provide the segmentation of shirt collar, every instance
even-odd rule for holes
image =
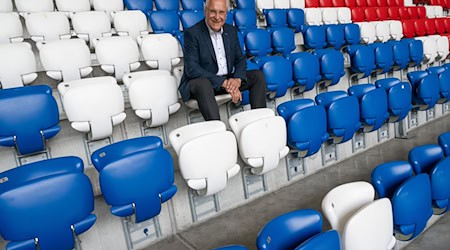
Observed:
[[[208,29],[210,35],[218,34],[222,35],[223,33],[223,27],[219,30],[221,31],[215,32],[217,31],[212,30],[206,21],[206,20],[205,18],[205,23]]]

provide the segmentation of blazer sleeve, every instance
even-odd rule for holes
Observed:
[[[202,78],[206,78],[210,80],[215,90],[220,90],[223,83],[226,78],[222,76],[218,76],[215,74],[201,67],[200,62],[200,47],[201,45],[199,39],[189,30],[184,32],[184,49],[185,71],[186,75],[189,79]]]
[[[236,28],[233,27],[234,38],[232,42],[232,50],[235,55],[234,56],[235,59],[233,63],[234,63],[234,67],[235,69],[233,74],[233,78],[238,78],[242,79],[243,82],[247,81],[246,74],[247,76],[247,69],[246,71],[247,66],[246,59],[244,55],[240,46],[240,43],[237,36],[237,32]]]

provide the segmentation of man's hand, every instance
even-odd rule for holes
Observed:
[[[231,92],[230,91],[231,98],[232,96],[232,101],[233,103],[237,103],[241,101],[242,101],[242,95],[240,91],[239,92],[239,88],[237,91]]]
[[[242,97],[241,93],[239,89],[241,85],[241,79],[239,78],[228,78],[230,79],[226,79],[222,85],[223,88],[231,95],[233,104],[234,103],[237,103],[241,101],[242,101]]]

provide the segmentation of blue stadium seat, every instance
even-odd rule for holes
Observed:
[[[440,95],[439,99],[437,103],[441,104],[446,102],[449,101],[450,93],[450,70],[446,70],[446,68],[442,66],[438,66],[434,67],[430,67],[426,69],[430,74],[434,74],[438,76],[439,82],[439,86],[440,92],[439,90]]]
[[[427,221],[431,217],[432,213],[431,189],[430,180],[427,174],[421,174],[414,176],[411,165],[406,162],[390,162],[377,166],[372,173],[372,182],[380,198],[386,197],[391,199],[394,218],[395,235],[398,240],[411,240],[421,233],[426,226]]]
[[[342,143],[352,139],[353,135],[361,128],[360,117],[360,113],[359,104],[357,98],[353,96],[349,96],[345,91],[331,91],[318,94],[315,98],[316,103],[325,107],[327,114],[328,132],[334,144]]]
[[[237,8],[240,9],[249,9],[254,11],[256,7],[255,2],[256,1],[240,0],[236,0]]]
[[[439,145],[433,144],[427,144],[423,145],[417,146],[410,150],[408,154],[408,160],[412,166],[416,174],[425,173],[430,173],[435,164],[444,158],[444,154],[443,150]]]
[[[244,39],[245,40],[244,36],[241,32],[237,32],[237,36],[240,44],[241,49],[243,54],[246,55],[246,50],[245,43]]]
[[[306,49],[323,49],[327,45],[326,40],[326,31],[325,26],[303,26],[302,32],[303,34],[304,41],[304,45]]]
[[[330,230],[316,235],[310,238],[294,249],[297,250],[316,250],[320,249],[335,250],[340,250],[341,248],[341,243],[339,235],[337,231],[335,230]]]
[[[303,26],[305,21],[304,12],[302,9],[298,9],[293,8],[285,10],[287,14],[287,18],[288,26],[292,28],[293,28],[295,33],[301,32],[301,30]]]
[[[266,56],[272,52],[271,43],[271,39],[270,34],[268,31],[260,29],[254,29],[250,31],[245,35],[245,43],[246,51],[248,56],[262,57]]]
[[[324,142],[328,140],[329,136],[327,132],[327,118],[324,106],[314,104],[314,100],[308,99],[297,99],[280,104],[277,109],[279,115],[285,119],[288,130],[288,144],[291,148],[299,150],[299,157],[306,157],[314,154],[318,152]]]
[[[360,29],[358,25],[353,23],[349,23],[351,24],[345,24],[344,31],[344,37],[347,45],[348,44],[350,45],[355,44],[359,44],[361,39]]]
[[[45,141],[55,136],[60,131],[59,122],[59,113],[56,101],[52,95],[52,89],[45,85],[37,85],[33,86],[7,89],[0,90],[0,146],[11,147],[15,147],[20,155],[25,155],[34,153],[45,150]]]
[[[434,107],[438,100],[440,96],[439,89],[440,91],[438,76],[434,74],[430,74],[426,71],[416,71],[410,72],[407,75],[412,87],[412,101],[413,105],[417,105],[420,110],[426,110]]]
[[[179,12],[180,17],[183,29],[184,30],[185,30],[191,27],[197,23],[201,21],[205,18],[204,15],[204,11],[200,10],[184,10]]]
[[[354,96],[358,99],[360,106],[360,119],[364,128],[364,132],[371,132],[377,130],[389,119],[388,106],[388,101],[386,91],[383,89],[378,88],[373,84],[361,84],[350,87],[347,92],[352,96]]]
[[[294,51],[296,47],[295,44],[294,32],[289,28],[285,27],[280,27],[282,28],[276,28],[270,29],[271,37],[273,52],[275,53],[279,53],[286,57],[287,56],[293,51]]]
[[[288,26],[287,21],[287,15],[286,10],[282,9],[264,9],[264,11],[263,12],[266,18],[267,26],[269,28],[277,28],[286,27]]]
[[[293,73],[293,77],[296,84],[300,86],[299,92],[309,91],[314,88],[317,82],[323,78],[320,74],[320,66],[319,59],[317,56],[307,52],[300,52],[298,53],[294,53],[289,56],[289,59],[292,63]]]
[[[292,66],[289,60],[283,57],[279,56],[268,56],[260,58],[256,61],[260,68],[263,72],[266,78],[267,90],[272,93],[269,94],[269,98],[276,98],[284,96],[287,92],[288,89],[292,87],[294,83],[292,75]]]
[[[178,11],[179,9],[179,0],[152,0],[155,2],[155,6],[157,10],[173,10]]]
[[[267,223],[261,230],[258,235],[256,243],[258,249],[263,250],[276,250],[293,249],[306,240],[322,231],[322,217],[319,212],[311,209],[304,209],[291,212],[278,216]]]
[[[388,41],[389,44],[392,45],[395,65],[401,70],[406,68],[409,65],[410,59],[409,47],[406,43],[398,41]]]
[[[372,43],[372,44],[367,45],[372,47],[375,55],[375,65],[379,72],[377,73],[382,74],[388,73],[391,70],[394,65],[394,61],[393,50],[391,45],[387,43]]]
[[[130,10],[140,10],[145,14],[149,14],[147,13],[153,10],[153,0],[124,0],[124,3],[127,9]],[[164,0],[161,2],[169,2]]]
[[[338,50],[346,43],[345,40],[344,29],[345,25],[338,24],[336,25],[326,25],[326,39],[328,46],[333,47]]]
[[[235,11],[232,10],[228,11],[226,19],[226,23],[232,25],[234,25],[234,12]]]
[[[433,202],[434,214],[440,214],[448,211],[450,204],[449,205],[450,199],[450,157],[447,157],[438,162],[433,168],[430,173],[431,187],[432,196]]]
[[[446,132],[439,135],[438,140],[439,145],[443,148],[445,156],[450,156],[450,132]]]
[[[423,44],[421,40],[418,40],[410,38],[405,38],[407,39],[402,39],[401,42],[405,43],[408,45],[409,51],[410,61],[411,65],[409,66],[417,66],[421,65],[423,58],[424,53],[423,50]]]
[[[156,33],[169,33],[173,35],[175,35],[180,32],[179,21],[179,17],[177,11],[172,11],[168,10],[166,11],[152,11],[147,14],[149,18],[150,24],[155,34]]]
[[[203,11],[204,7],[204,1],[202,0],[181,0],[182,8],[185,10],[199,10]]]
[[[94,209],[94,199],[92,185],[87,176],[83,172],[83,161],[76,157],[63,157],[38,162],[11,169],[0,174],[0,179],[7,180],[0,185],[0,234],[8,243],[6,249],[10,250],[43,249],[58,249],[65,250],[74,249],[76,236],[88,230],[96,222],[96,216],[92,213]]]
[[[361,73],[363,78],[369,76],[375,68],[375,56],[373,48],[371,46],[361,45],[350,45],[345,48],[346,52],[350,55],[351,59],[351,68],[352,72],[357,73]]]
[[[163,144],[160,138],[156,137],[142,137],[118,142],[102,148],[94,152],[91,157],[93,163],[100,175],[99,179],[101,190],[107,204],[111,206],[111,213],[120,217],[135,215],[137,223],[147,220],[156,216],[160,213],[162,203],[172,198],[177,189],[174,183],[174,172],[172,159],[170,153],[163,148]]]
[[[334,85],[339,83],[341,77],[345,75],[344,66],[344,59],[343,54],[339,51],[332,49],[324,49],[320,50],[316,50],[312,53],[319,57],[320,66],[320,70],[323,80],[327,81],[326,85]]]
[[[239,31],[246,33],[250,30],[255,29],[257,28],[256,19],[257,21],[256,13],[254,9],[238,9],[233,11],[234,13],[234,18],[235,26],[237,27]]]
[[[376,87],[383,89],[386,91],[388,99],[388,109],[390,116],[389,122],[397,122],[403,120],[407,116],[409,112],[412,108],[412,92],[411,85],[406,82],[402,82],[396,78],[388,78],[384,79],[380,79],[375,82]]]

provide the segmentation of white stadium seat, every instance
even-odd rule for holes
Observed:
[[[322,16],[321,9],[319,8],[306,8],[304,9],[305,17],[305,22],[309,25],[321,25],[322,23]]]
[[[290,0],[275,0],[274,3],[274,8],[279,9],[287,9],[291,8],[290,4]]]
[[[436,41],[437,57],[436,59],[439,61],[444,61],[446,60],[448,55],[449,55],[449,42],[448,38],[443,36],[437,35],[436,35],[427,36],[431,39],[433,39]]]
[[[36,62],[35,57],[30,44],[26,43],[11,43],[9,44],[0,44],[0,82],[3,89],[16,87],[20,87],[33,81],[37,78],[36,67]]]
[[[15,0],[15,5],[17,9],[17,10],[22,16],[26,16],[28,13],[41,12],[50,12],[55,10],[53,0]]]
[[[290,7],[293,8],[304,9],[305,7],[305,0],[290,0]]]
[[[63,82],[58,85],[58,90],[60,94],[64,109],[68,119],[71,123],[72,128],[83,133],[89,133],[89,139],[94,140],[100,140],[111,136],[113,132],[113,126],[120,124],[125,120],[126,116],[124,112],[124,100],[121,88],[117,84],[116,80],[112,77],[92,77],[73,81]]]
[[[391,38],[390,34],[389,23],[388,23],[381,21],[378,21],[374,22],[370,22],[375,25],[375,33],[376,41],[381,42],[386,42]]]
[[[424,36],[422,37],[416,37],[413,39],[420,40],[421,40],[423,44],[423,51],[424,55],[423,62],[425,64],[431,64],[435,62],[437,55],[438,57],[438,52],[437,43],[436,39]]]
[[[338,24],[338,12],[337,8],[322,8],[322,23],[325,25],[334,24]]]
[[[11,12],[13,11],[13,7],[12,0],[0,0],[0,12]]]
[[[142,36],[138,37],[137,41],[141,49],[142,54],[143,58],[148,66],[154,69],[161,69],[165,70],[172,71],[173,66],[177,65],[180,61],[178,50],[178,41],[172,35],[168,34],[149,34],[151,35]]]
[[[58,12],[41,12],[37,13],[31,13],[25,17],[25,21],[27,29],[30,35],[32,40],[36,42],[49,41],[63,39],[70,39],[71,35],[70,24],[68,18],[64,13]]]
[[[266,9],[274,9],[274,1],[272,0],[256,0],[256,7],[261,10]]]
[[[424,6],[426,10],[426,14],[427,18],[434,18],[436,17],[435,10],[434,6],[428,5],[424,5]]]
[[[89,1],[90,0],[76,0],[78,1],[70,0],[56,0],[55,2],[57,8],[59,12],[64,12],[67,16],[71,16],[73,13],[77,12],[81,12],[90,11],[91,9],[91,5]]]
[[[128,11],[123,11],[117,12],[114,16],[114,21],[113,21],[115,29],[118,35],[123,36],[129,36],[135,40],[139,35],[145,35],[149,33],[148,28],[148,23],[147,19],[145,15],[142,11],[138,10],[132,10]]]
[[[0,23],[2,24],[2,28],[0,30],[0,44],[5,43],[18,42],[22,42],[23,40],[23,30],[19,15],[17,13],[13,12],[4,12],[6,13],[0,12]]]
[[[435,16],[436,18],[443,17],[445,16],[443,11],[443,7],[441,6],[434,6],[434,10]]]
[[[398,41],[400,41],[403,37],[403,29],[402,24],[400,21],[394,20],[389,20],[387,21],[383,21],[389,25],[389,32],[391,39]]]
[[[360,27],[361,41],[363,43],[368,44],[373,43],[376,39],[376,35],[375,37],[376,31],[375,25],[371,22],[358,22],[360,23],[355,23]]]
[[[342,24],[351,23],[352,23],[351,14],[350,8],[344,7],[341,7],[337,8],[337,13],[338,23]]]
[[[138,69],[140,65],[139,58],[139,50],[137,45],[135,41],[130,37],[119,37],[109,37],[101,38],[95,41],[95,51],[98,61],[101,66],[102,70],[110,74],[114,74],[117,80],[121,80],[124,75]]]
[[[110,16],[112,22],[112,19],[115,13],[116,12],[124,10],[124,5],[123,0],[93,0],[92,2],[94,10],[99,11],[103,11],[107,12]]]
[[[89,43],[91,49],[94,49],[93,41],[99,38],[104,37],[108,37],[112,36],[111,28],[111,24],[108,16],[106,12],[100,11],[90,11],[88,12],[83,12],[75,13],[72,17],[72,23],[74,31],[79,38],[83,39]]]
[[[77,80],[90,74],[93,69],[91,66],[90,50],[85,41],[81,39],[71,39],[67,40],[59,40],[38,44],[41,62],[48,76],[59,81],[68,81]]]

